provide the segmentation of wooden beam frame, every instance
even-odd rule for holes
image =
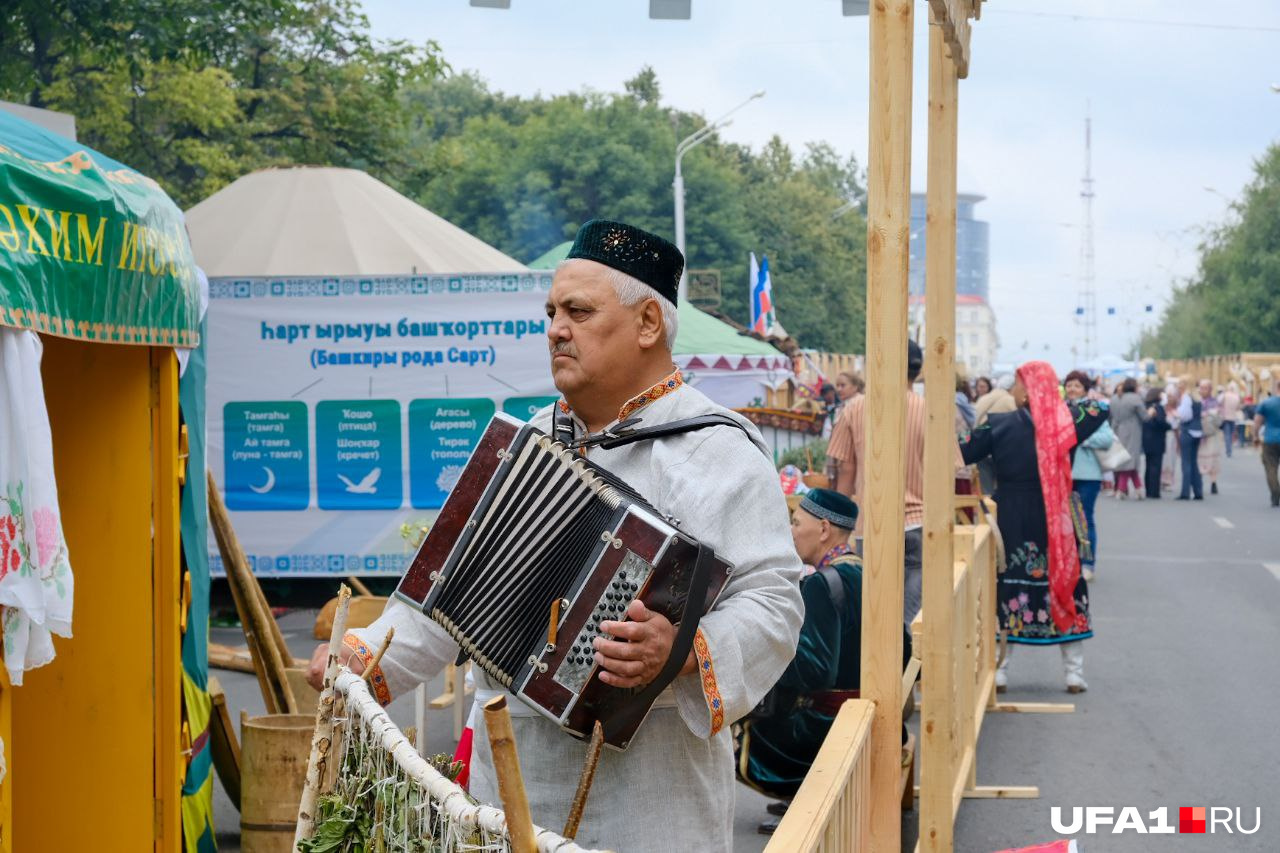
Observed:
[[[924,483],[923,604],[924,649],[922,656],[923,691],[921,730],[921,799],[919,837],[923,851],[949,851],[953,848],[952,787],[951,769],[955,750],[968,740],[958,729],[952,706],[957,695],[955,651],[952,645],[957,615],[954,608],[955,544],[954,452],[955,441],[954,346],[955,328],[958,75],[955,62],[947,56],[945,32],[934,2],[929,30],[928,159],[926,211],[925,383],[926,419]]]
[[[946,45],[948,55],[954,63],[958,78],[963,79],[968,76],[970,53],[970,40],[971,30],[969,19],[980,17],[981,0],[929,0],[933,20],[941,29]]]
[[[912,0],[878,0],[870,6],[870,68],[867,267],[867,385],[863,504],[865,523],[861,685],[862,697],[876,703],[871,736],[870,790],[883,793],[871,799],[869,850],[901,852],[901,817],[899,799],[888,794],[897,791],[901,771],[903,558],[904,543],[905,417],[908,268],[910,223],[910,175],[914,12]]]

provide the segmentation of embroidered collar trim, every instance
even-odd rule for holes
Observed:
[[[624,404],[619,411],[617,421],[625,420],[636,412],[653,402],[673,392],[685,384],[680,368],[675,368],[671,374],[642,393],[633,397]],[[557,403],[559,410],[566,414],[572,414],[572,410],[566,401],[562,399]]]
[[[820,570],[836,559],[842,556],[853,553],[853,547],[847,543],[841,543],[833,547],[824,555],[815,568],[815,570]]]

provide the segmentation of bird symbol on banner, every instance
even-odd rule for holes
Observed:
[[[376,483],[380,477],[381,471],[381,467],[375,467],[358,483],[354,483],[344,475],[338,473],[338,477],[345,485],[345,491],[349,493],[360,494],[376,494]]]

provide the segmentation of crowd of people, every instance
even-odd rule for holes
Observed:
[[[1280,395],[1280,379],[1263,378],[1261,400],[1256,400],[1234,379],[1216,387],[1208,378],[1194,383],[1191,376],[1143,383],[1130,376],[1109,382],[1075,369],[1062,378],[1062,393],[1067,400],[1089,399],[1108,403],[1109,422],[1081,447],[1091,452],[1074,454],[1072,481],[1092,530],[1093,509],[1099,496],[1109,495],[1118,500],[1158,499],[1173,492],[1178,500],[1203,500],[1205,494],[1218,495],[1223,456],[1231,459],[1235,450],[1259,446],[1272,505],[1277,506],[1274,481],[1280,447],[1280,423],[1272,413],[1280,408],[1280,402],[1266,402]],[[1008,392],[1016,378],[1010,373],[994,381],[984,376],[970,383],[960,378],[957,383],[957,430],[959,435],[985,423],[988,413],[1012,411],[1014,405]],[[986,463],[979,464],[985,494],[995,490]],[[1096,546],[1096,531],[1090,534]]]

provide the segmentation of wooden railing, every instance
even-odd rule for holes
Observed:
[[[1235,379],[1242,395],[1248,394],[1260,398],[1267,394],[1266,384],[1261,379],[1261,374],[1265,369],[1275,375],[1280,364],[1280,353],[1237,353],[1201,357],[1190,359],[1157,359],[1156,364],[1159,377],[1162,381],[1168,378],[1190,376],[1193,383],[1202,379],[1210,379],[1215,387],[1224,385]]]
[[[938,737],[922,738],[920,777],[920,850],[950,850],[955,815],[966,792],[977,792],[976,765],[977,743],[987,708],[994,703],[994,678],[996,666],[996,566],[994,538],[989,524],[956,525],[950,636],[943,638],[945,649],[932,646],[919,617],[913,625],[913,646],[922,650],[927,675],[931,662],[951,668],[953,689],[948,695],[937,695],[940,680],[925,678],[922,683],[922,726],[930,726]]]
[[[854,699],[846,702],[839,711],[810,770],[765,850],[765,853],[854,853],[868,849],[870,834],[869,818],[870,800],[870,756],[868,746],[874,713],[874,704],[868,700]]]

